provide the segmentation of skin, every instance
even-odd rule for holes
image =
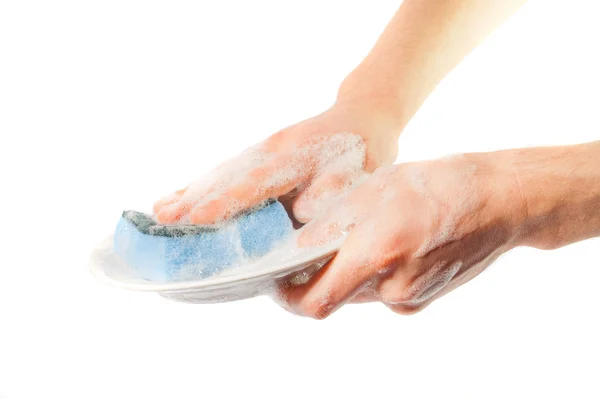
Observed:
[[[348,233],[345,243],[335,258],[306,284],[296,287],[282,288],[280,302],[290,311],[322,320],[347,302],[380,301],[398,314],[411,314],[424,308],[436,299],[475,277],[501,255],[516,246],[530,246],[542,249],[554,249],[577,241],[600,236],[600,141],[579,146],[514,150],[493,153],[471,154],[432,161],[389,166],[378,169],[365,183],[354,190],[341,204],[305,226],[300,238],[301,244],[309,246],[322,243]]]
[[[196,224],[211,224],[228,219],[240,211],[254,206],[269,198],[285,196],[297,220],[307,222],[318,213],[322,199],[333,191],[342,195],[345,187],[350,186],[358,171],[371,172],[381,166],[393,163],[397,155],[397,139],[389,133],[392,123],[369,109],[362,112],[340,104],[336,105],[319,115],[286,128],[271,136],[254,148],[264,159],[248,163],[243,158],[244,154],[226,162],[212,173],[218,175],[220,170],[227,169],[225,177],[218,177],[210,183],[200,187],[190,186],[158,201],[154,206],[154,212],[161,223],[175,223],[187,217],[187,221]],[[330,145],[319,145],[344,136],[350,131],[359,140],[355,143],[364,146],[364,155],[357,160],[357,164],[346,168],[334,167],[337,159],[342,157],[345,150],[327,160],[324,165],[317,165]],[[292,177],[271,183],[266,182],[283,169],[292,170]],[[230,183],[228,175],[244,173],[244,178]],[[355,150],[354,146],[346,150]]]
[[[420,310],[449,291],[473,278],[503,253],[519,245],[550,249],[600,235],[598,143],[569,147],[514,150],[485,154],[468,154],[440,160],[394,165],[398,136],[436,85],[474,48],[526,1],[522,0],[405,0],[365,59],[342,81],[335,104],[323,113],[277,132],[245,153],[224,163],[203,180],[159,200],[154,207],[156,218],[163,223],[192,222],[200,225],[221,222],[269,198],[278,197],[291,211],[296,220],[304,225],[300,245],[317,245],[347,233],[342,250],[305,285],[282,288],[277,301],[290,311],[322,320],[347,302],[380,301],[396,312],[406,314]],[[349,136],[351,145],[338,147]]]
[[[363,61],[341,84],[336,102],[332,107],[319,115],[286,128],[269,137],[257,147],[262,153],[267,154],[266,160],[249,164],[244,161],[244,153],[220,167],[233,170],[232,174],[245,173],[244,179],[233,183],[229,183],[229,175],[218,177],[210,184],[186,187],[158,201],[153,208],[159,223],[176,223],[182,220],[197,224],[211,224],[231,218],[238,212],[256,205],[271,197],[291,196],[290,206],[298,221],[307,222],[320,211],[321,194],[348,185],[354,173],[331,172],[323,168],[311,171],[315,159],[321,157],[319,151],[306,151],[315,141],[349,132],[360,135],[367,151],[360,167],[366,172],[373,172],[376,168],[394,163],[397,153],[397,140],[407,123],[439,81],[496,27],[518,9],[525,0],[510,0],[499,2],[484,0],[406,0],[392,19],[371,51]],[[305,161],[303,171],[274,185],[266,182],[281,169]],[[304,155],[296,160],[300,151]]]

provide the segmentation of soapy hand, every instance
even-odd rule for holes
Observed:
[[[503,253],[515,245],[515,240],[526,213],[519,184],[510,168],[497,162],[491,162],[486,155],[471,154],[452,157],[439,160],[382,167],[338,204],[303,227],[299,240],[301,246],[318,245],[347,234],[340,252],[305,285],[282,288],[278,300],[287,310],[322,320],[347,302],[380,301],[394,311],[405,314],[416,312],[446,293],[476,276]]]
[[[225,162],[203,179],[158,201],[153,208],[159,223],[176,223],[213,224],[227,219],[270,198],[283,197],[289,203],[296,219],[304,224],[337,198],[343,195],[365,179],[366,172],[371,172],[380,166],[393,163],[397,153],[397,138],[391,122],[369,111],[337,105],[317,116],[286,128],[271,136],[263,142],[245,151],[237,157]]]

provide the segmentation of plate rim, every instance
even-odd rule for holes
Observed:
[[[126,267],[122,260],[111,250],[114,234],[111,234],[92,250],[88,263],[88,268],[94,277],[113,286],[130,290],[153,292],[180,292],[206,290],[215,290],[238,284],[242,284],[258,280],[273,279],[298,271],[335,254],[341,248],[341,241],[337,240],[321,246],[310,259],[303,259],[299,261],[288,260],[276,268],[258,269],[244,273],[212,277],[207,279],[186,281],[162,282],[147,281],[140,278],[137,283],[118,279],[108,275],[103,264],[110,260],[119,263],[121,267]]]

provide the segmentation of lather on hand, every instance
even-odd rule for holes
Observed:
[[[388,115],[374,111],[355,109],[349,104],[339,101],[330,109],[320,115],[284,129],[234,158],[227,161],[202,180],[157,202],[154,207],[158,220],[163,223],[175,223],[183,220],[196,224],[213,224],[227,219],[270,198],[275,198],[287,195],[296,220],[306,223],[338,197],[343,195],[364,179],[365,173],[394,161],[397,151],[397,128],[394,120]]]
[[[156,217],[163,223],[187,222],[207,224],[224,220],[268,198],[275,197],[291,200],[294,216],[305,225],[300,240],[303,245],[319,244],[342,234],[348,234],[340,252],[305,285],[283,288],[279,299],[287,309],[316,318],[324,318],[348,301],[380,301],[398,313],[412,313],[475,276],[507,250],[522,245],[549,249],[600,235],[600,143],[568,147],[513,150],[484,154],[468,154],[440,160],[394,165],[398,136],[437,84],[479,43],[523,4],[526,0],[405,0],[365,59],[346,77],[340,87],[335,105],[324,113],[285,129],[218,168],[212,177],[173,194],[155,205]],[[363,184],[366,174],[375,172]]]
[[[320,319],[326,317],[347,302],[381,301],[395,312],[406,314],[419,311],[436,299],[476,276],[502,254],[518,245],[550,249],[600,235],[600,142],[575,146],[502,151],[493,153],[469,154],[431,161],[395,165],[380,168],[340,204],[305,226],[299,241],[304,245],[321,244],[348,232],[346,240],[338,254],[305,285],[283,288],[279,300],[290,311]]]

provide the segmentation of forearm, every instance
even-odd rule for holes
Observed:
[[[506,151],[497,154],[505,157],[513,172],[522,195],[524,205],[525,221],[519,231],[517,240],[519,245],[531,246],[543,249],[553,249],[582,240],[600,236],[600,141],[587,144],[570,146],[526,149]]]
[[[358,107],[367,106],[387,118],[393,120],[395,133],[399,134],[429,94],[450,70],[457,64],[492,31],[520,7],[527,0],[405,0],[367,57],[342,83],[337,101],[348,103]]]

